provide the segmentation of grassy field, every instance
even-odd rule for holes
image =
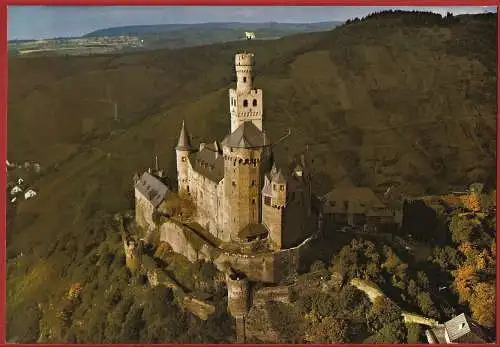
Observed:
[[[152,165],[155,153],[175,184],[174,148],[182,119],[197,142],[221,139],[229,130],[228,89],[234,82],[233,64],[235,52],[245,50],[255,52],[255,86],[264,89],[265,111],[264,125],[272,138],[277,139],[291,126],[292,135],[284,144],[286,157],[301,152],[308,145],[315,159],[314,191],[321,195],[339,183],[364,185],[383,191],[393,183],[409,194],[438,193],[476,181],[494,182],[496,175],[496,15],[464,16],[455,22],[428,23],[397,18],[372,18],[342,26],[330,32],[299,35],[272,41],[237,42],[200,47],[118,55],[71,57],[9,58],[8,159],[17,162],[38,161],[48,171],[30,183],[40,192],[36,199],[20,202],[9,220],[7,255],[10,262],[7,277],[9,338],[22,336],[20,321],[43,315],[36,307],[57,300],[71,282],[71,265],[93,249],[91,223],[98,223],[97,212],[113,213],[132,208],[132,178],[134,173]],[[62,246],[74,241],[83,249],[75,254]],[[113,101],[118,104],[118,120],[114,119]],[[22,251],[22,261],[13,259]]]

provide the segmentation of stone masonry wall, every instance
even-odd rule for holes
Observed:
[[[236,270],[243,272],[250,281],[258,281],[270,283],[276,283],[297,270],[303,257],[309,256],[311,250],[309,246],[310,239],[305,240],[304,242],[296,247],[279,251],[254,255],[250,255],[231,253],[215,248],[206,242],[192,231],[180,223],[169,220],[160,226],[160,240],[169,243],[174,252],[184,255],[191,262],[202,260],[213,262],[216,267],[221,271],[225,271],[227,264]]]
[[[152,204],[135,188],[135,201],[136,221],[139,226],[145,230],[154,229],[155,225],[152,218],[154,209]]]

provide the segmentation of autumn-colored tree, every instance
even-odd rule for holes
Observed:
[[[495,291],[495,287],[494,283],[487,283],[483,282],[478,284],[474,287],[474,291],[470,298],[470,302],[469,302],[473,317],[478,323],[486,327],[490,328],[495,326],[496,295]]]
[[[465,265],[454,271],[455,280],[454,278],[454,286],[459,296],[460,303],[465,303],[470,299],[474,289],[474,286],[478,283],[479,279],[474,266],[470,265]]]
[[[476,192],[472,192],[463,196],[462,197],[462,202],[465,207],[470,210],[475,212],[479,212],[481,209],[481,195]]]

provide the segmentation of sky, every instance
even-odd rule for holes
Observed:
[[[280,7],[262,6],[249,7],[225,6],[163,6],[159,7],[143,6],[111,6],[107,7],[91,6],[72,7],[40,6],[8,6],[8,39],[43,39],[57,37],[80,36],[95,30],[118,26],[135,25],[170,24],[187,24],[211,22],[272,22],[305,23],[329,21],[344,21],[350,18],[367,16],[371,12],[397,8],[393,7],[364,7],[318,6],[309,7],[303,6]],[[461,7],[398,7],[398,9],[431,11],[442,14],[449,12],[456,14],[491,12],[496,12],[496,7],[476,6],[463,6]]]

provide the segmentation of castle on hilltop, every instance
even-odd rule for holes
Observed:
[[[178,186],[178,191],[181,196],[190,197],[196,207],[195,220],[212,235],[223,242],[250,242],[257,239],[268,239],[270,249],[278,250],[296,245],[311,234],[311,192],[310,183],[311,175],[304,156],[289,167],[279,167],[273,157],[273,144],[263,126],[263,90],[253,88],[253,53],[242,53],[235,56],[235,63],[237,83],[235,89],[229,89],[230,132],[220,144],[216,140],[212,143],[201,143],[196,151],[192,146],[187,127],[183,122],[176,150]]]
[[[286,155],[274,156],[283,147],[282,143],[290,133],[274,142],[265,131],[263,120],[263,90],[253,88],[253,53],[241,53],[234,56],[237,81],[235,89],[229,89],[230,132],[221,142],[201,143],[195,148],[189,135],[187,125],[183,122],[175,151],[177,168],[178,194],[174,194],[156,160],[156,168],[135,176],[135,219],[137,224],[145,233],[144,237],[146,241],[155,239],[170,245],[172,251],[183,255],[190,261],[204,260],[214,263],[218,269],[238,279],[235,283],[248,280],[269,283],[277,283],[294,275],[299,268],[314,255],[309,246],[320,229],[318,214],[312,203],[311,182],[311,166],[305,154],[290,159]]]

